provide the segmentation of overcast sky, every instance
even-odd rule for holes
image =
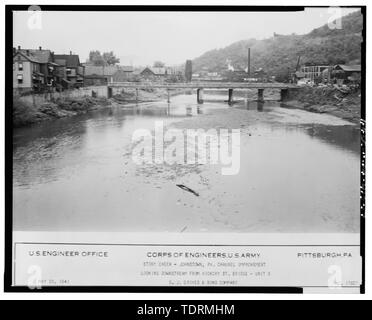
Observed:
[[[153,61],[158,60],[164,61],[169,65],[182,63],[187,59],[192,59],[211,49],[224,47],[236,41],[252,38],[261,39],[271,37],[274,32],[281,34],[305,34],[317,27],[324,25],[333,17],[337,17],[338,12],[330,11],[326,8],[318,9],[313,8],[300,12],[257,12],[253,13],[241,12],[54,12],[42,11],[41,29],[30,29],[28,22],[32,13],[28,12],[14,12],[14,41],[13,46],[20,46],[24,48],[37,48],[41,46],[57,53],[67,53],[71,51],[80,55],[80,60],[85,63],[90,50],[113,51],[121,60],[120,64],[127,65],[152,65]],[[342,8],[342,16],[356,10]]]

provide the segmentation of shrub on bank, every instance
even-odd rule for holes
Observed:
[[[110,103],[106,98],[102,97],[93,98],[91,97],[84,97],[82,98],[78,98],[58,99],[56,100],[56,104],[62,109],[69,111],[73,111],[79,113],[89,111],[89,110],[98,106],[106,106],[110,104]]]
[[[14,98],[13,101],[13,125],[16,127],[28,125],[39,121],[43,119],[43,113],[39,112],[37,108],[30,103],[29,103],[22,101],[18,98]]]

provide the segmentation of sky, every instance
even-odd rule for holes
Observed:
[[[73,52],[79,54],[81,62],[85,62],[91,50],[98,50],[102,52],[113,51],[120,60],[120,65],[152,65],[154,61],[162,61],[169,65],[176,65],[197,57],[209,50],[222,48],[236,41],[253,38],[262,39],[271,37],[274,32],[281,34],[304,34],[337,18],[357,10],[353,8],[343,8],[339,11],[329,8],[308,8],[304,11],[296,12],[123,12],[90,12],[42,11],[37,13],[25,11],[15,11],[13,18],[13,46],[32,49],[40,47],[54,51],[57,54]]]

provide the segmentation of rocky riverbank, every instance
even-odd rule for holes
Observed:
[[[286,105],[303,109],[311,112],[322,113],[327,113],[357,124],[360,122],[361,112],[361,95],[360,90],[354,91],[348,91],[330,87],[304,87],[291,94],[291,100],[283,102]]]
[[[96,98],[88,97],[61,99],[57,99],[53,102],[47,102],[39,104],[33,104],[16,97],[13,100],[13,123],[14,127],[18,127],[25,126],[44,121],[73,116],[86,113],[99,108],[110,105],[112,103],[107,99],[102,97]]]
[[[121,104],[137,102],[149,102],[167,99],[168,93],[166,89],[146,89],[138,90],[138,98],[135,89],[124,90],[120,93],[116,94],[110,99],[99,97],[95,98],[91,97],[71,98],[57,99],[53,102],[38,103],[34,104],[18,97],[13,98],[13,123],[14,127],[18,127],[25,126],[44,121],[74,116],[81,114],[114,104]],[[184,92],[184,90],[176,89],[169,92],[170,96],[174,96]]]

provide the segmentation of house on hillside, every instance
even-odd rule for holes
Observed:
[[[340,65],[335,65],[332,69],[331,73],[334,80],[335,79],[336,80],[338,84],[351,83],[356,83],[360,82],[361,78],[361,65],[344,65],[338,64]]]
[[[74,54],[70,50],[70,54],[54,54],[54,61],[60,66],[59,71],[60,74],[63,74],[64,77],[62,81],[64,87],[72,88],[78,88],[84,86],[84,67],[81,65],[80,60],[78,55]]]

